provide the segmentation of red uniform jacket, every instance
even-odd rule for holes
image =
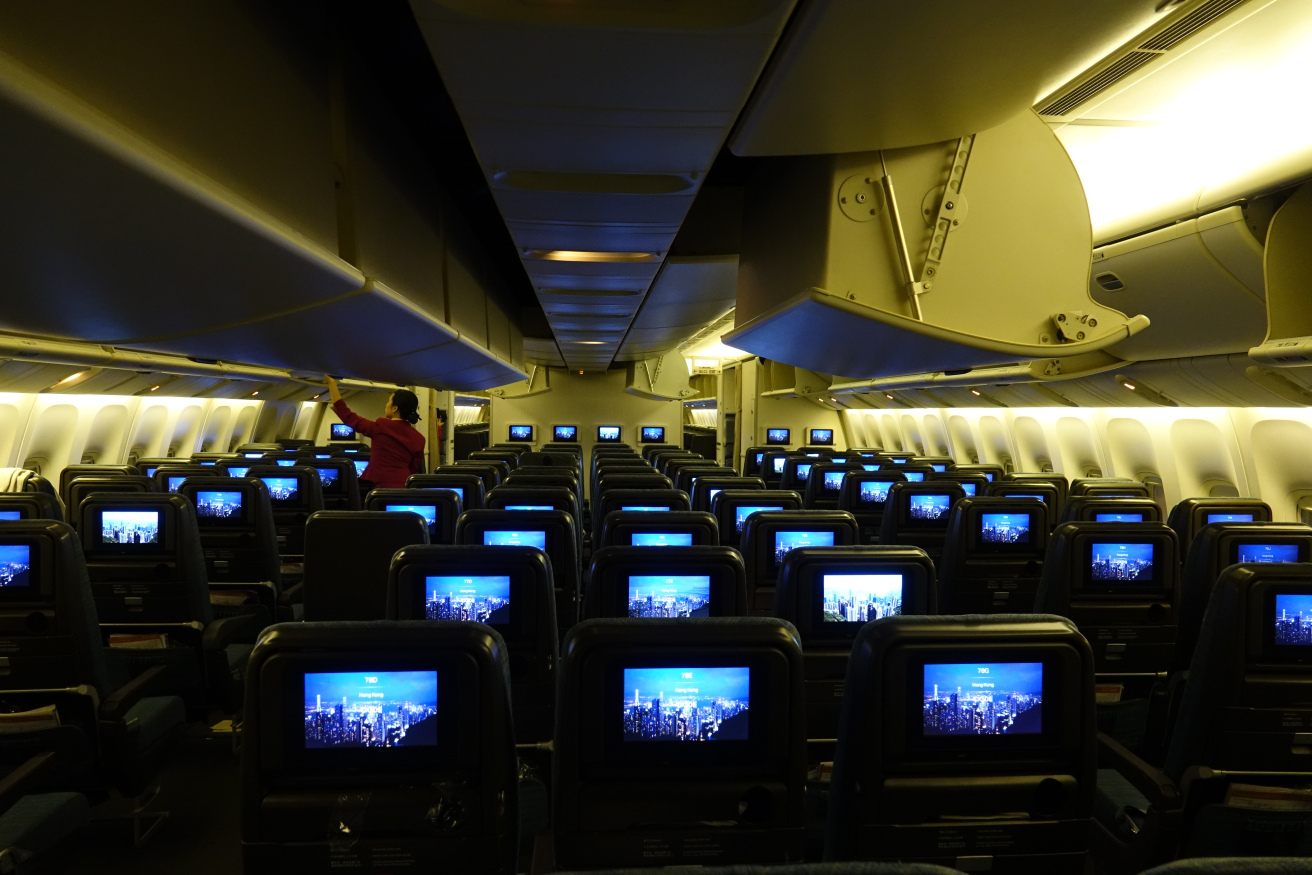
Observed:
[[[370,461],[360,478],[371,481],[379,488],[403,488],[409,475],[422,472],[425,436],[413,426],[403,421],[386,418],[368,420],[351,411],[343,399],[333,403],[333,408],[342,422],[354,428],[358,434],[371,438]]]

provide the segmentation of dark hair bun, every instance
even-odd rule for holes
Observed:
[[[406,389],[398,389],[393,393],[392,402],[397,409],[401,419],[409,424],[413,425],[419,421],[420,417],[417,412],[418,400],[416,394]]]

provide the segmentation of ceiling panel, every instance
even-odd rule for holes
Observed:
[[[618,354],[620,360],[629,360],[673,348],[709,323],[721,317],[734,308],[737,291],[738,255],[718,256],[673,256],[667,259],[645,300]]]
[[[774,45],[794,4],[793,0],[745,0],[724,5],[677,0],[661,4],[623,3],[532,4],[503,0],[412,0],[411,5],[541,301],[569,367],[595,367],[612,359],[621,336],[608,337],[609,322],[581,335],[568,319],[587,314],[590,304],[609,309],[597,315],[627,316],[637,311],[637,299],[625,314],[615,311],[622,303],[608,298],[570,301],[570,312],[554,310],[551,289],[647,291],[704,177]],[[647,252],[657,257],[647,263],[551,262],[534,257],[531,251],[545,249],[614,253]],[[566,340],[613,340],[595,349]]]

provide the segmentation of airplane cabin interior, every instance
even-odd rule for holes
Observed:
[[[369,0],[9,0],[0,14],[0,873],[522,873],[702,870],[708,875],[811,875],[1312,873],[1312,0]]]

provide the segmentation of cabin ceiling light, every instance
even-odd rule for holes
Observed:
[[[258,396],[259,393],[258,390],[252,392],[252,397],[257,396]]]
[[[971,393],[972,394],[976,396],[981,396],[981,394],[978,390],[972,389],[971,390],[970,389]]]
[[[1133,391],[1137,388],[1135,385],[1128,382],[1123,382],[1122,385],[1127,389]]]
[[[885,394],[886,399],[890,400],[895,400],[893,395],[886,393]]]
[[[158,385],[156,385],[151,387],[150,391],[156,391],[161,387]]]
[[[660,259],[660,253],[652,252],[623,252],[568,250],[553,250],[533,249],[524,251],[525,256],[540,260],[570,262],[592,262],[635,263],[656,261]]]
[[[87,372],[83,371],[84,372],[78,372],[64,378],[56,383],[55,385],[64,385],[72,382],[83,376]]]

